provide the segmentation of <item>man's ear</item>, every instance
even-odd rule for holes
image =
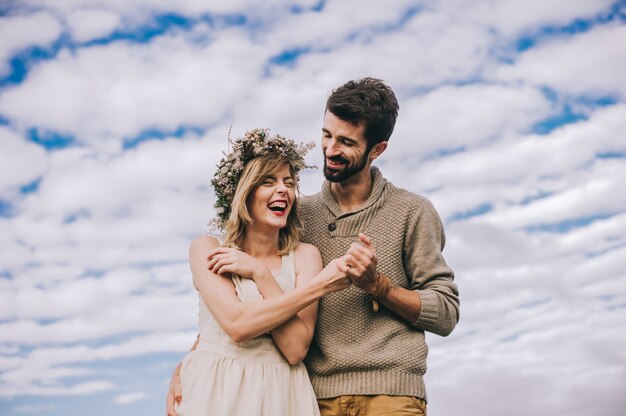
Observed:
[[[378,143],[371,149],[369,156],[370,160],[374,160],[378,157],[386,150],[388,142],[387,141],[383,141]]]

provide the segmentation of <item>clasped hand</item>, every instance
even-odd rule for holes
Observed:
[[[346,273],[351,280],[353,284],[368,293],[373,293],[376,289],[378,283],[377,262],[376,252],[370,237],[360,233],[358,243],[352,243],[345,257],[347,266],[348,266]]]
[[[323,281],[326,288],[329,292],[335,292],[343,290],[349,287],[352,283],[350,279],[347,275],[348,268],[346,262],[346,255],[329,262],[323,270],[318,274],[317,279]]]

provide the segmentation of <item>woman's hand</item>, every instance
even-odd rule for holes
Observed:
[[[248,278],[253,280],[265,273],[270,273],[266,266],[261,262],[244,252],[235,248],[219,247],[208,253],[208,269],[215,273],[222,275],[226,273],[234,273],[243,278]]]
[[[347,274],[349,266],[346,263],[346,256],[342,256],[342,257],[335,259],[328,263],[326,267],[314,278],[323,281],[328,292],[335,292],[343,290],[349,287],[352,283]]]

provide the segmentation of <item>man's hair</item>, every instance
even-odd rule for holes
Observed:
[[[365,123],[364,135],[368,143],[368,150],[381,141],[388,141],[393,131],[399,108],[398,102],[392,89],[379,79],[367,77],[359,80],[350,81],[334,90],[327,100],[326,109],[339,118],[356,126],[361,122]]]
[[[244,168],[232,201],[232,208],[228,219],[225,224],[225,235],[224,246],[242,248],[245,231],[245,227],[253,222],[248,207],[248,199],[267,177],[274,174],[286,165],[289,166],[290,174],[296,186],[295,195],[290,213],[287,218],[287,224],[279,232],[279,254],[283,255],[295,249],[298,243],[300,233],[298,212],[299,208],[298,201],[299,192],[298,183],[298,176],[292,162],[287,157],[268,154],[249,161]]]

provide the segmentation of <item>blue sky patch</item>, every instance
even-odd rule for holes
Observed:
[[[492,204],[488,203],[485,203],[478,206],[465,211],[453,213],[448,219],[447,222],[449,223],[466,220],[470,218],[483,215],[491,211],[493,208]]]
[[[559,26],[555,25],[544,26],[523,35],[515,41],[515,48],[517,52],[522,52],[532,48],[538,43],[547,38],[561,36],[567,36],[587,32],[595,26],[609,23],[616,20],[622,22],[626,22],[626,16],[623,12],[624,0],[614,2],[609,12],[603,12],[591,18],[583,19],[578,18],[573,20],[567,24]]]
[[[189,30],[195,24],[195,20],[176,14],[156,15],[151,22],[143,26],[138,27],[131,30],[117,30],[105,37],[81,44],[81,46],[103,45],[112,43],[119,40],[130,41],[142,44],[148,43],[154,38],[162,35],[173,29],[178,29]]]
[[[13,57],[9,62],[10,70],[9,74],[0,79],[0,88],[21,83],[27,76],[29,68],[37,62],[49,58],[54,55],[51,52],[39,47],[33,47],[35,48],[30,48]]]
[[[71,224],[79,220],[84,219],[88,219],[91,217],[91,213],[87,210],[83,209],[76,211],[66,216],[63,221],[64,224]]]
[[[607,96],[578,96],[574,99],[569,99],[562,97],[554,89],[547,87],[542,87],[541,91],[544,97],[551,103],[560,108],[560,112],[538,122],[531,127],[531,132],[540,135],[544,135],[564,125],[569,124],[588,119],[588,114],[592,109],[608,107],[618,103],[617,97]]]
[[[622,151],[609,151],[605,152],[601,152],[596,154],[596,157],[602,159],[611,159],[622,158],[626,158],[626,152]]]
[[[10,85],[19,84],[25,80],[29,71],[33,66],[42,61],[53,59],[64,45],[69,41],[66,35],[62,35],[47,47],[37,46],[29,47],[14,55],[9,61],[9,65],[11,69],[8,75],[0,78],[0,89]]]
[[[35,180],[31,182],[20,187],[20,193],[25,194],[33,193],[37,191],[41,182],[42,178],[40,177]]]
[[[322,0],[312,6],[306,7],[304,7],[300,5],[292,5],[290,8],[290,12],[293,14],[300,14],[305,13],[310,11],[313,12],[318,12],[322,11],[325,5],[325,0]]]
[[[76,143],[76,141],[74,137],[70,135],[64,135],[60,133],[48,130],[42,130],[33,128],[27,131],[27,138],[31,141],[41,145],[48,150],[62,149],[70,146]]]
[[[541,192],[534,195],[527,196],[523,198],[520,202],[520,205],[527,205],[538,200],[546,198],[551,196],[555,193],[553,192]]]
[[[136,147],[143,142],[153,140],[163,140],[169,138],[181,138],[189,133],[194,133],[199,136],[204,133],[205,129],[199,127],[189,126],[181,126],[174,130],[148,129],[142,132],[138,135],[134,137],[124,139],[123,149],[131,149]]]
[[[300,48],[295,48],[281,52],[280,54],[274,56],[269,59],[269,64],[283,66],[292,67],[300,56],[310,51],[310,47],[304,47]]]
[[[587,115],[580,114],[573,111],[569,105],[565,105],[560,113],[538,122],[531,129],[532,132],[539,135],[545,135],[562,126],[582,121],[587,119]]]
[[[242,26],[246,24],[248,20],[246,15],[242,14],[234,14],[216,15],[206,14],[198,18],[191,18],[178,14],[170,13],[155,16],[152,21],[144,25],[130,29],[119,29],[104,37],[86,42],[78,45],[87,47],[95,45],[104,45],[113,43],[117,41],[127,41],[142,44],[150,43],[153,39],[174,30],[190,31],[198,22],[202,21],[212,26],[228,27],[235,26]]]
[[[425,161],[435,160],[443,158],[449,156],[465,152],[468,149],[464,146],[458,146],[460,147],[448,148],[443,148],[439,149],[434,152],[428,154],[422,159]]]
[[[526,231],[530,233],[546,232],[551,233],[566,233],[574,229],[584,227],[589,225],[596,221],[610,218],[615,214],[596,214],[573,219],[569,219],[552,223],[545,223],[533,225],[525,228]]]
[[[0,200],[0,218],[9,218],[13,216],[14,215],[13,208],[12,204],[8,201],[1,199]]]

